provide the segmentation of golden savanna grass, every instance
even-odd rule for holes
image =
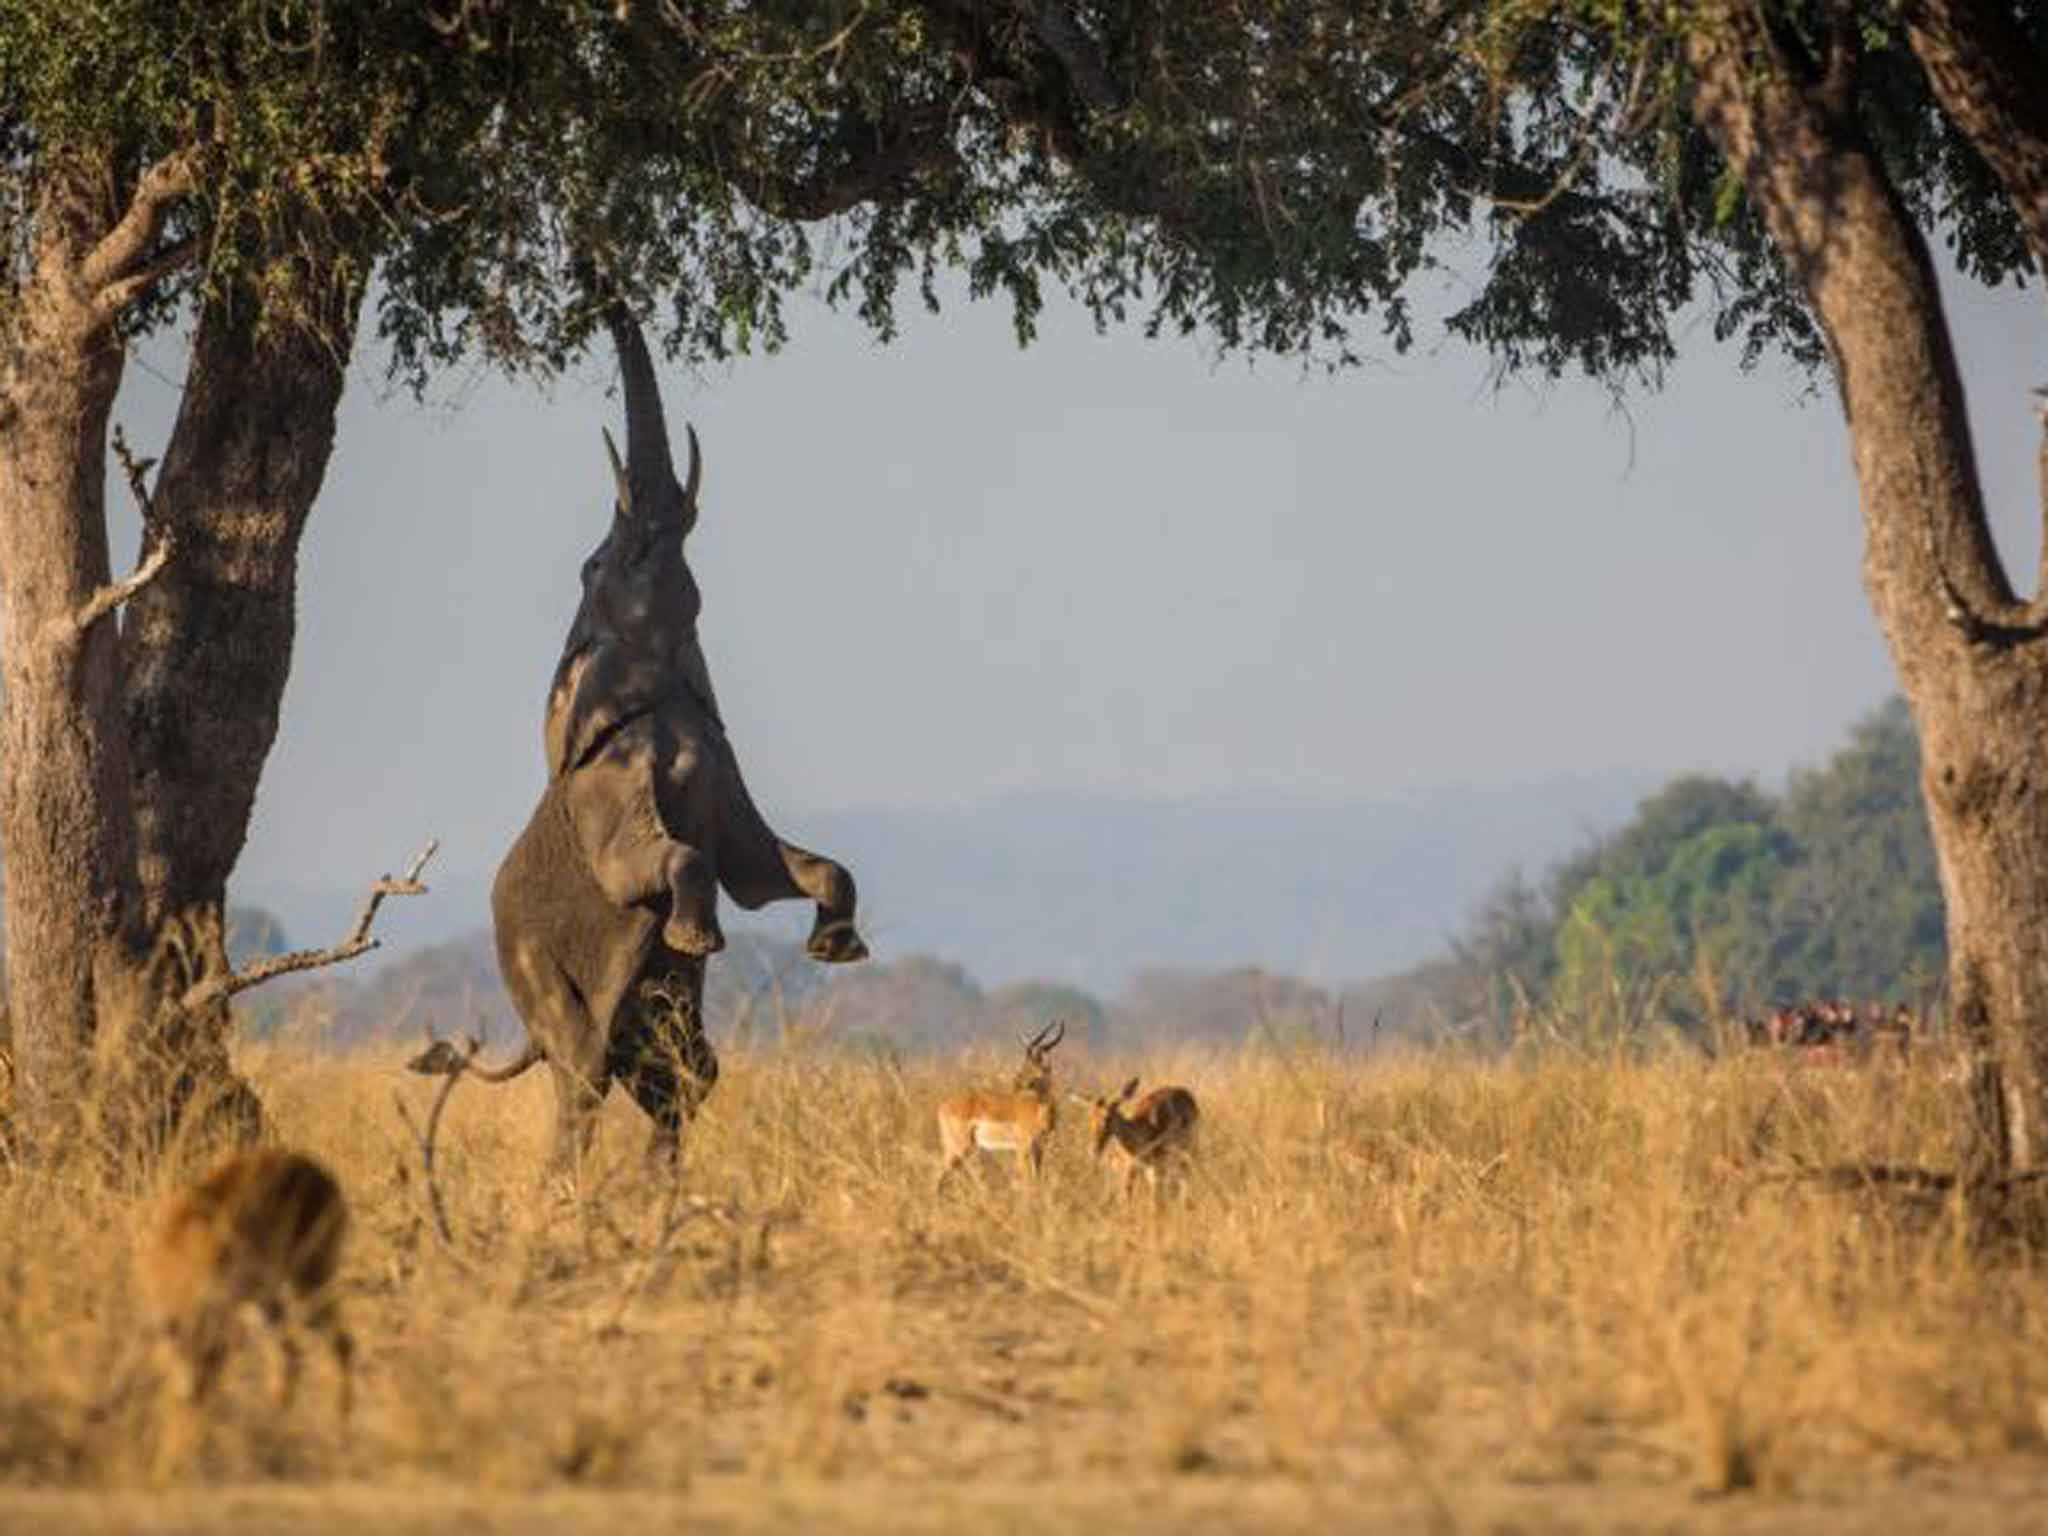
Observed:
[[[339,1175],[353,1214],[339,1289],[358,1348],[354,1432],[344,1438],[326,1404],[320,1357],[293,1412],[274,1412],[256,1350],[238,1352],[166,1488],[147,1491],[163,1433],[137,1375],[145,1344],[130,1253],[163,1185],[117,1194],[51,1172],[0,1174],[0,1528],[219,1529],[491,1526],[569,1532],[687,1519],[698,1529],[1200,1528],[1295,1529],[2023,1529],[2048,1493],[2048,1325],[2041,1262],[2027,1245],[1969,1231],[1942,1202],[1825,1189],[1787,1176],[1803,1163],[1949,1163],[1951,1093],[1926,1072],[1788,1071],[1766,1057],[1373,1062],[1303,1052],[1058,1062],[1062,1085],[1108,1089],[1131,1074],[1190,1086],[1201,1099],[1200,1154],[1184,1195],[1125,1203],[1115,1178],[1086,1158],[1086,1112],[1068,1107],[1037,1187],[995,1158],[935,1197],[937,1102],[965,1084],[1007,1079],[1010,1060],[896,1065],[800,1054],[727,1052],[719,1087],[690,1137],[680,1203],[640,1171],[643,1122],[615,1102],[582,1200],[539,1188],[553,1104],[543,1073],[502,1088],[460,1083],[441,1126],[437,1163],[454,1242],[436,1239],[414,1143],[392,1095],[422,1106],[433,1090],[387,1056],[336,1058],[276,1046],[247,1055],[283,1138]]]

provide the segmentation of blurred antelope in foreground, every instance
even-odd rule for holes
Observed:
[[[977,1149],[1017,1153],[1034,1179],[1041,1173],[1044,1145],[1054,1129],[1056,1118],[1050,1054],[1065,1037],[1065,1021],[1055,1020],[1025,1044],[1025,1063],[1013,1081],[1012,1093],[965,1093],[945,1099],[937,1113],[943,1160],[937,1187],[942,1190],[948,1178]]]
[[[343,1326],[332,1288],[349,1219],[338,1183],[323,1166],[298,1153],[264,1149],[238,1152],[173,1200],[141,1243],[137,1263],[144,1304],[181,1378],[184,1400],[197,1405],[209,1395],[236,1340],[244,1309],[253,1307],[271,1331],[278,1351],[276,1394],[280,1409],[289,1405],[296,1388],[300,1360],[295,1331],[302,1327],[326,1338],[339,1372],[339,1415],[345,1427],[350,1412],[353,1342]]]
[[[1200,1112],[1192,1092],[1180,1086],[1159,1087],[1132,1104],[1140,1079],[1133,1076],[1115,1097],[1083,1099],[1090,1106],[1092,1148],[1098,1161],[1113,1146],[1113,1160],[1123,1163],[1125,1196],[1129,1199],[1140,1171],[1147,1176],[1156,1195],[1163,1167],[1185,1160],[1192,1154],[1194,1134]]]

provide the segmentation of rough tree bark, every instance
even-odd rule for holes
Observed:
[[[55,1148],[94,1105],[114,1144],[175,1121],[188,1103],[204,1099],[246,1123],[256,1104],[229,1066],[226,988],[223,924],[227,878],[242,845],[289,669],[298,542],[329,459],[346,358],[363,297],[360,280],[330,283],[310,320],[259,336],[257,302],[232,290],[208,296],[200,313],[182,405],[145,518],[140,582],[112,583],[105,524],[107,419],[122,375],[121,309],[192,256],[159,240],[167,209],[190,189],[177,161],[132,177],[125,203],[113,197],[118,178],[100,165],[46,178],[36,213],[36,255],[16,294],[15,322],[0,369],[0,627],[5,714],[0,714],[0,836],[6,846],[5,923],[20,1119],[30,1145]]]
[[[122,631],[122,663],[137,826],[139,922],[153,940],[165,999],[226,974],[225,915],[228,879],[242,850],[263,766],[274,742],[293,649],[298,551],[305,524],[331,458],[335,421],[364,290],[353,279],[332,283],[309,322],[259,334],[256,304],[212,301],[203,311],[193,343],[180,408],[151,501],[141,559],[167,538],[174,553],[160,577],[129,605]],[[174,1118],[191,1092],[236,1093],[228,1063],[230,1012],[223,996],[202,1007],[165,1009],[152,1027],[151,1055],[175,1068],[167,1109]]]
[[[1699,80],[1693,114],[1745,183],[1789,269],[1802,285],[1825,332],[1850,436],[1864,527],[1864,583],[1921,736],[1924,792],[1947,905],[1952,1015],[1977,1059],[1964,1153],[1966,1178],[1992,1180],[2033,1164],[2048,1082],[2048,690],[2048,605],[2019,603],[1992,540],[1955,356],[1928,248],[1854,116],[1855,40],[1847,25],[1817,54],[1764,30],[1753,12],[1729,10],[1688,45]]]
[[[36,218],[36,248],[0,373],[0,524],[9,556],[0,567],[0,676],[6,689],[0,713],[0,827],[8,862],[5,895],[11,1018],[16,1044],[21,1117],[31,1136],[62,1133],[80,1105],[102,1010],[133,1006],[143,967],[135,907],[134,827],[126,737],[121,722],[117,639],[111,612],[81,625],[87,606],[111,581],[104,515],[106,425],[123,366],[114,313],[88,271],[111,226],[99,167],[77,164],[45,179]]]

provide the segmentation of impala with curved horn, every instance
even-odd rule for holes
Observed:
[[[1041,1173],[1044,1147],[1056,1126],[1056,1114],[1050,1055],[1065,1037],[1065,1021],[1055,1020],[1025,1043],[1025,1062],[1013,1081],[1010,1093],[965,1093],[945,1099],[937,1114],[943,1161],[936,1186],[942,1190],[948,1179],[977,1149],[1015,1153],[1034,1179]]]
[[[680,1129],[714,1083],[718,1064],[701,1028],[705,958],[725,945],[715,910],[720,888],[743,908],[808,897],[818,908],[806,952],[828,962],[857,961],[868,953],[856,930],[854,879],[839,863],[781,840],[754,807],[720,713],[697,632],[702,600],[682,547],[698,518],[704,459],[691,429],[687,479],[677,484],[652,363],[637,322],[616,300],[606,316],[619,357],[627,421],[626,457],[604,433],[615,489],[610,527],[582,568],[582,594],[548,693],[543,732],[549,779],[540,801],[497,873],[492,895],[495,936],[503,979],[530,1038],[523,1057],[484,1080],[503,1079],[545,1059],[559,1093],[555,1163],[573,1165],[587,1146],[597,1108],[616,1078],[654,1122],[653,1151],[673,1161]],[[446,1062],[423,1059],[422,1071],[446,1070]]]

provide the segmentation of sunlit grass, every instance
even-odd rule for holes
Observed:
[[[680,1490],[703,1478],[1025,1486],[1209,1478],[1407,1488],[1440,1514],[1476,1484],[1702,1491],[1856,1488],[1915,1469],[2032,1461],[2048,1446],[2048,1335],[2038,1263],[2027,1250],[1972,1240],[1947,1206],[1823,1190],[1786,1174],[1842,1159],[1947,1165],[1953,1092],[1923,1070],[1791,1070],[1760,1052],[1723,1061],[1554,1053],[1516,1065],[1422,1058],[1381,1063],[1308,1051],[1060,1063],[1069,1085],[1182,1082],[1202,1101],[1200,1159],[1184,1199],[1131,1201],[1086,1156],[1079,1106],[1064,1114],[1041,1186],[994,1158],[937,1196],[936,1101],[960,1085],[1008,1075],[1007,1061],[895,1064],[812,1055],[728,1053],[718,1090],[689,1138],[680,1206],[641,1171],[642,1122],[616,1102],[580,1202],[540,1185],[553,1102],[544,1072],[503,1088],[461,1083],[440,1131],[440,1178],[455,1241],[434,1237],[414,1141],[391,1101],[432,1094],[389,1056],[336,1058],[275,1046],[246,1059],[283,1139],[334,1168],[355,1209],[343,1299],[361,1348],[355,1432],[342,1437],[318,1359],[290,1416],[270,1410],[260,1350],[247,1350],[175,1481]],[[121,1193],[42,1171],[0,1185],[0,1483],[115,1487],[143,1480],[155,1439],[128,1254],[157,1190]]]

